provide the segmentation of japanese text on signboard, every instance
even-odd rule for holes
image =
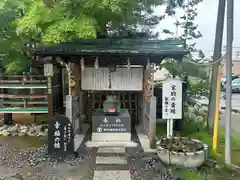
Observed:
[[[181,119],[182,117],[182,83],[180,80],[174,79],[169,79],[171,80],[167,80],[163,83],[162,104],[162,118],[165,119]]]
[[[171,90],[171,109],[170,110],[171,114],[175,115],[176,113],[176,87],[177,86],[173,85],[171,87],[172,92]]]

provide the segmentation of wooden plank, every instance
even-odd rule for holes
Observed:
[[[17,78],[30,77],[34,78],[34,77],[39,78],[43,77],[41,78],[47,78],[43,75],[12,75],[8,76],[4,75],[0,75],[0,78]]]
[[[20,98],[25,99],[47,99],[48,96],[46,95],[16,95],[4,94],[0,94],[0,98],[5,98],[18,99],[22,99]]]
[[[0,108],[0,113],[48,113],[48,109],[47,106],[45,107],[37,107],[21,108],[17,107],[13,108],[9,107],[11,108],[7,107],[9,108]]]
[[[6,100],[5,99],[4,104],[15,105],[21,105],[26,103],[23,101],[14,101]],[[37,105],[41,104],[44,105],[45,103],[45,105],[49,103],[46,101],[27,101],[26,104],[29,105],[36,105],[39,104]]]
[[[49,87],[48,88],[48,113],[49,119],[52,119],[54,116],[54,111],[53,102],[52,87],[52,77],[50,78],[49,76],[48,81],[48,83],[47,83]]]
[[[142,91],[143,85],[142,79],[143,77],[143,72],[142,68],[131,68],[131,71],[126,68],[116,68],[116,71],[110,74],[109,73],[109,68],[105,68],[101,67],[96,71],[94,68],[90,67],[86,67],[84,70],[84,74],[82,71],[81,78],[81,86],[82,90],[89,90],[91,89],[95,91],[96,90],[101,90],[106,91],[104,90],[115,91]],[[109,78],[111,79],[111,87],[109,87],[110,83]]]
[[[0,80],[0,83],[10,84],[11,83],[19,83],[17,84],[24,83],[33,83],[31,84],[38,83],[47,83],[47,80]]]
[[[43,89],[47,88],[47,85],[45,84],[0,84],[0,88],[5,89]]]

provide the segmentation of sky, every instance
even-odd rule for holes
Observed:
[[[199,30],[202,34],[203,36],[202,38],[197,40],[196,43],[196,47],[203,50],[205,54],[205,55],[209,57],[213,55],[214,40],[215,36],[215,32],[217,16],[218,0],[203,0],[203,2],[198,5],[198,15],[195,20],[195,23],[199,25]],[[236,7],[240,7],[240,0],[235,0],[234,5],[235,6],[234,13],[234,28],[233,55],[233,59],[236,59],[236,51],[240,50],[240,33],[236,30],[240,30],[240,22],[237,17],[240,17],[240,9]],[[157,32],[162,32],[163,29],[171,29],[174,33],[176,28],[174,24],[175,20],[173,17],[170,17],[166,19],[160,22],[160,23],[156,28]],[[223,46],[227,45],[226,44],[226,11],[225,14],[225,20],[224,29]],[[165,9],[165,7],[158,7],[156,10],[156,14],[163,14]],[[182,15],[182,11],[180,9],[176,11],[177,17],[179,17]],[[178,34],[182,33],[180,29]],[[239,49],[237,48],[235,47],[239,47]]]

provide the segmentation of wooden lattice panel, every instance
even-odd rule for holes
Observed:
[[[85,108],[87,117],[87,121],[91,123],[92,119],[92,116],[96,109],[103,108],[103,103],[105,100],[107,95],[117,95],[119,100],[121,101],[121,108],[123,108],[128,109],[132,119],[132,123],[134,123],[134,124],[138,122],[138,115],[139,117],[138,108],[138,93],[136,92],[116,92],[112,93],[106,92],[95,92],[89,93],[91,92],[86,92],[85,95],[87,102]]]

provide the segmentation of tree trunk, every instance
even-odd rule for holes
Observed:
[[[225,12],[225,8],[226,0],[219,0],[218,9],[217,21],[216,28],[215,41],[214,48],[213,61],[216,61],[221,58],[222,45],[223,33],[224,22]],[[208,114],[208,126],[209,132],[212,132],[214,121],[215,110],[216,104],[216,89],[217,85],[218,67],[220,63],[221,62],[217,62],[212,65],[211,85],[210,93],[209,97]]]

